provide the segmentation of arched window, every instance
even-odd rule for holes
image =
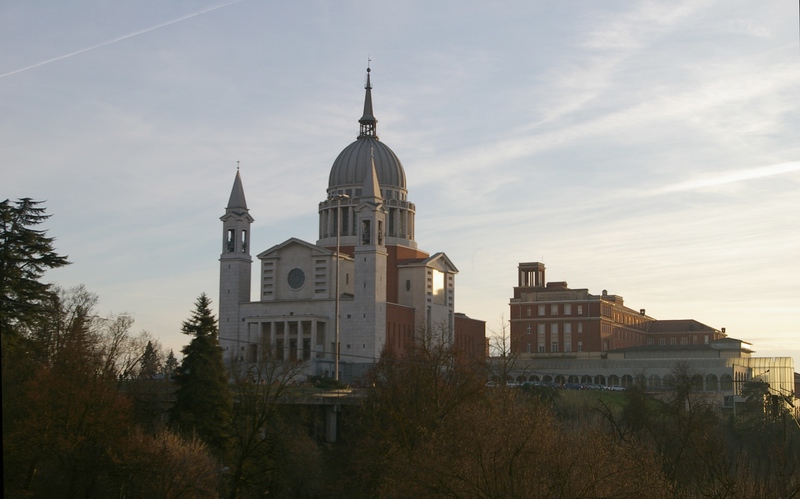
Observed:
[[[578,377],[575,375],[570,375],[568,378],[567,382],[570,383],[578,383]]]
[[[580,383],[585,384],[592,384],[592,381],[591,376],[587,375],[583,375],[581,378]]]
[[[618,376],[616,375],[610,375],[608,378],[608,386],[620,386],[620,381]]]
[[[653,374],[649,376],[648,383],[648,388],[651,390],[658,391],[662,390],[661,379],[658,375]]]
[[[594,383],[598,385],[605,386],[606,384],[606,380],[605,376],[601,375],[596,375],[594,379]]]
[[[700,374],[694,374],[691,379],[691,387],[692,391],[697,392],[704,391],[704,387],[703,378]]]
[[[720,376],[720,391],[733,391],[733,381],[731,376],[727,374]]]
[[[666,389],[671,389],[675,387],[675,379],[673,375],[669,374],[668,374],[664,376],[663,380],[663,384]]]
[[[544,375],[542,379],[545,382],[552,382],[552,377],[548,375]]]
[[[621,383],[624,388],[632,388],[633,386],[633,377],[630,375],[624,375],[622,378],[622,383]]]
[[[565,382],[565,377],[562,375],[557,375],[555,378],[555,382],[559,385],[563,385]]]
[[[709,374],[706,378],[706,390],[715,392],[719,391],[718,378],[713,374]]]
[[[529,381],[534,382],[539,382],[540,380],[539,376],[535,375],[533,375],[529,377]]]

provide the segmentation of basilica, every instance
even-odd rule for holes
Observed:
[[[319,204],[319,238],[314,244],[293,237],[255,255],[260,262],[257,276],[259,297],[251,297],[252,260],[249,242],[252,218],[246,203],[244,187],[238,169],[224,216],[220,262],[219,336],[226,361],[256,362],[266,357],[306,362],[308,374],[351,380],[361,378],[383,353],[404,354],[424,332],[435,332],[465,358],[483,359],[486,353],[485,323],[455,312],[455,278],[458,270],[444,252],[429,253],[418,248],[415,238],[415,204],[408,199],[405,170],[396,154],[377,136],[377,120],[373,114],[371,76],[367,68],[364,107],[357,139],[342,150],[331,166],[326,197]]]

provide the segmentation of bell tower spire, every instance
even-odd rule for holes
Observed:
[[[220,257],[219,333],[220,343],[226,358],[234,354],[234,349],[239,343],[239,304],[250,301],[251,275],[252,260],[250,252],[250,228],[254,219],[250,216],[245,197],[240,172],[237,166],[237,171],[225,213],[220,219],[223,223],[222,250]]]
[[[372,103],[370,74],[371,70],[368,65],[367,72],[367,78],[365,88],[365,94],[364,111],[362,116],[359,120],[360,126],[360,133],[359,138],[368,137],[378,139],[376,127],[378,121],[374,116]]]

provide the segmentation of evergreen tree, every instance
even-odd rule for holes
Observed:
[[[144,352],[141,357],[139,372],[139,378],[151,379],[161,370],[161,362],[159,353],[153,345],[152,341],[148,341],[145,348]]]
[[[0,203],[0,329],[4,342],[11,337],[18,337],[26,332],[48,307],[44,305],[53,298],[50,284],[39,282],[46,270],[63,266],[68,264],[67,258],[56,253],[53,247],[54,238],[46,237],[46,231],[31,228],[40,224],[50,217],[40,205],[42,203],[25,197],[12,204],[8,199]]]
[[[179,365],[177,360],[172,349],[171,348],[163,365],[163,373],[167,379],[171,378],[177,371]]]
[[[218,458],[223,458],[229,449],[231,438],[232,398],[228,381],[228,376],[223,364],[222,352],[218,340],[218,332],[215,318],[210,309],[210,299],[202,293],[196,302],[196,307],[190,319],[183,323],[182,332],[193,337],[190,343],[182,350],[184,356],[176,376],[178,387],[175,404],[171,412],[171,421],[176,428],[188,435],[195,434],[206,443]]]

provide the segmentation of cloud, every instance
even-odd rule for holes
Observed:
[[[647,196],[677,192],[700,190],[738,182],[785,174],[800,171],[800,162],[787,162],[774,165],[738,170],[678,183],[670,185],[644,193],[643,196]]]

